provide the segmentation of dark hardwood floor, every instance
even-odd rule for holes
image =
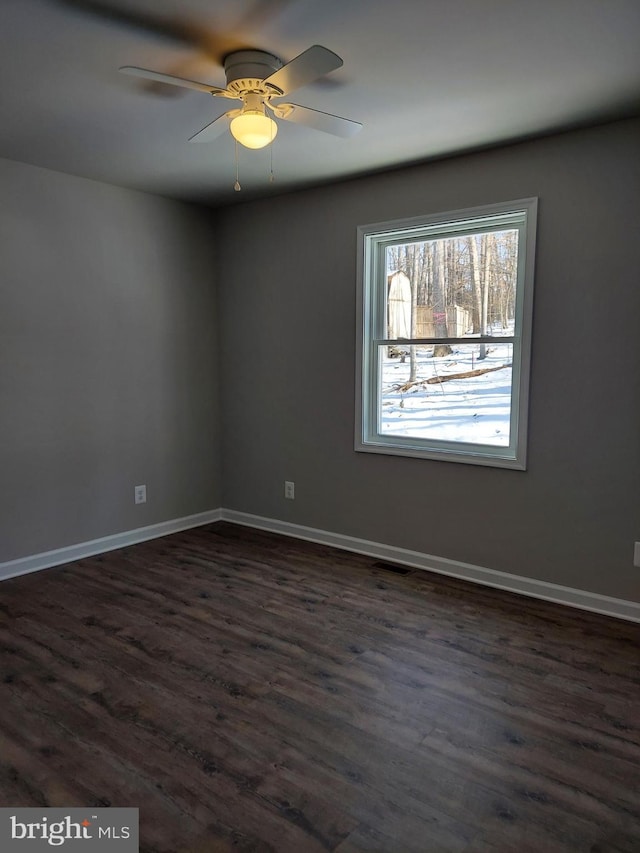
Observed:
[[[0,583],[0,806],[134,806],[140,809],[141,850],[210,853],[226,851],[428,853],[432,851],[546,853],[638,853],[640,849],[640,626],[419,572],[397,573],[369,558],[221,523]]]

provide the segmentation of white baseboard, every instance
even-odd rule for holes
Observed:
[[[414,551],[308,527],[222,508],[221,515],[222,520],[250,527],[265,530],[354,552],[394,563],[425,570],[532,597],[635,622],[640,622],[640,603],[611,597],[498,571],[475,565],[438,557]]]
[[[45,569],[160,537],[195,527],[220,521],[223,513],[219,508],[210,511],[164,522],[108,536],[62,548],[6,562],[0,563],[0,581],[13,577]]]
[[[38,571],[199,526],[223,520],[242,525],[334,547],[402,565],[433,572],[520,594],[635,622],[640,622],[640,603],[611,597],[507,573],[397,547],[282,521],[222,508],[194,515],[172,520],[7,562],[0,563],[0,580]]]

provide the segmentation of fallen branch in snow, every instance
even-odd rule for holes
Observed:
[[[512,366],[509,364],[505,364],[494,367],[476,369],[469,371],[439,376],[435,376],[425,380],[417,380],[412,382],[408,382],[396,388],[400,392],[405,392],[416,386],[430,384],[440,384],[447,381],[458,379],[469,378],[496,371]]]

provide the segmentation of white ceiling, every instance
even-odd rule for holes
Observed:
[[[640,112],[640,0],[0,0],[0,156],[138,189],[219,205]],[[234,147],[229,134],[207,144],[189,144],[186,139],[233,104],[207,95],[123,76],[116,69],[130,63],[224,87],[223,56],[231,50],[246,47],[268,50],[286,62],[316,42],[341,55],[345,66],[320,81],[295,92],[294,102],[363,122],[365,128],[353,139],[342,139],[282,121],[273,152],[276,183],[268,185],[270,151],[240,151],[241,193],[234,193]]]

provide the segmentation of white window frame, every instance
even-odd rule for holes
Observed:
[[[356,451],[405,456],[526,470],[527,435],[537,204],[537,197],[412,218],[365,225],[358,227],[356,393]],[[386,272],[386,247],[404,242],[426,241],[499,229],[518,229],[518,258],[514,333],[512,337],[435,338],[408,340],[402,343],[423,345],[437,343],[461,344],[496,341],[513,344],[513,364],[510,435],[509,447],[504,447],[383,434],[379,427],[378,375],[380,345],[398,343],[388,340],[385,326]]]

